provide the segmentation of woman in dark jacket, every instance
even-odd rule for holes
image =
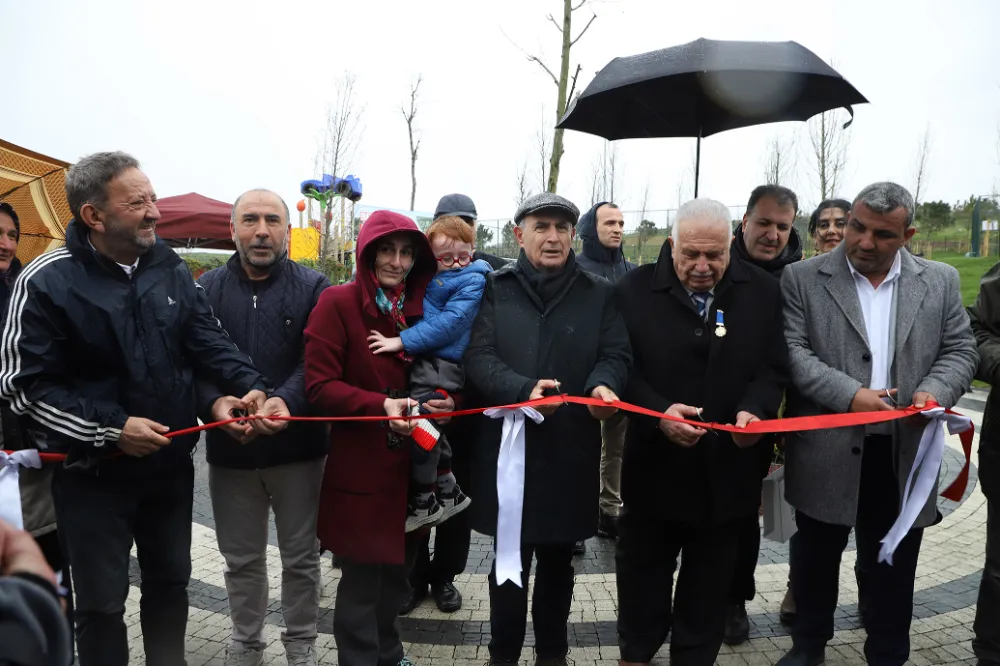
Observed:
[[[330,446],[320,498],[318,533],[322,546],[342,558],[342,576],[338,589],[333,627],[342,666],[372,666],[376,664],[406,664],[396,622],[397,614],[408,594],[405,529],[411,448],[405,440],[413,428],[408,422],[345,421],[331,423]],[[355,281],[329,288],[322,294],[305,330],[305,376],[308,399],[318,414],[329,416],[401,416],[411,403],[405,396],[409,359],[403,354],[372,354],[367,340],[373,330],[392,338],[421,315],[424,292],[437,267],[428,242],[411,219],[396,213],[377,210],[361,227],[357,245],[358,267]]]

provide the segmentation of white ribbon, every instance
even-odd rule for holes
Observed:
[[[520,550],[525,476],[525,415],[537,424],[543,423],[544,417],[532,407],[520,407],[515,409],[490,408],[483,413],[490,418],[503,418],[502,436],[497,468],[498,518],[496,544],[496,578],[498,587],[508,580],[522,588],[521,575],[522,571]]]
[[[14,452],[10,454],[0,451],[0,519],[7,522],[18,529],[23,529],[23,520],[19,482],[19,467],[23,466],[40,469],[42,465],[38,451],[34,449],[26,449]]]
[[[895,522],[881,542],[878,561],[893,564],[892,558],[897,547],[909,532],[921,511],[926,504],[937,482],[942,462],[945,445],[943,426],[947,424],[949,433],[954,435],[973,427],[971,419],[962,415],[947,413],[944,408],[939,407],[922,411],[921,414],[930,419],[923,431],[916,456],[905,485],[901,511]]]

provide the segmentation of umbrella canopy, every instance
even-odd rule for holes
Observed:
[[[232,205],[194,193],[162,198],[157,201],[157,207],[162,217],[156,226],[156,234],[173,247],[200,248],[235,250],[230,229]]]
[[[65,192],[65,176],[70,164],[0,140],[0,199],[12,205],[17,213],[20,221],[21,233],[17,256],[25,264],[41,254],[64,244],[65,240],[65,227],[72,218]]]
[[[868,101],[835,70],[809,50],[795,42],[754,42],[699,39],[686,44],[633,56],[616,58],[601,70],[559,122],[558,127],[594,134],[608,139],[668,137],[694,137],[700,139],[729,129],[781,121],[804,120],[824,111],[844,106],[853,115],[850,105]]]

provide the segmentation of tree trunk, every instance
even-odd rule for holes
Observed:
[[[556,124],[561,119],[565,112],[567,104],[567,92],[569,75],[571,43],[572,0],[564,0],[563,27],[561,57],[556,114]],[[547,191],[556,193],[560,169],[560,163],[563,152],[563,139],[564,129],[556,128],[554,132]]]

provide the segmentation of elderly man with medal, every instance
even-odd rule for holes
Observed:
[[[671,632],[670,661],[674,666],[712,666],[723,640],[729,590],[737,556],[741,524],[757,513],[760,501],[759,447],[768,445],[759,435],[734,435],[649,416],[635,416],[628,429],[622,476],[623,510],[616,553],[619,608],[618,633],[622,664],[648,664]],[[772,275],[731,252],[731,214],[723,204],[709,199],[695,199],[680,207],[669,242],[664,244],[657,262],[630,271],[616,286],[619,307],[629,332],[635,362],[623,399],[666,415],[710,423],[727,423],[739,426],[776,417],[788,379],[786,346],[783,340],[779,283]]]

